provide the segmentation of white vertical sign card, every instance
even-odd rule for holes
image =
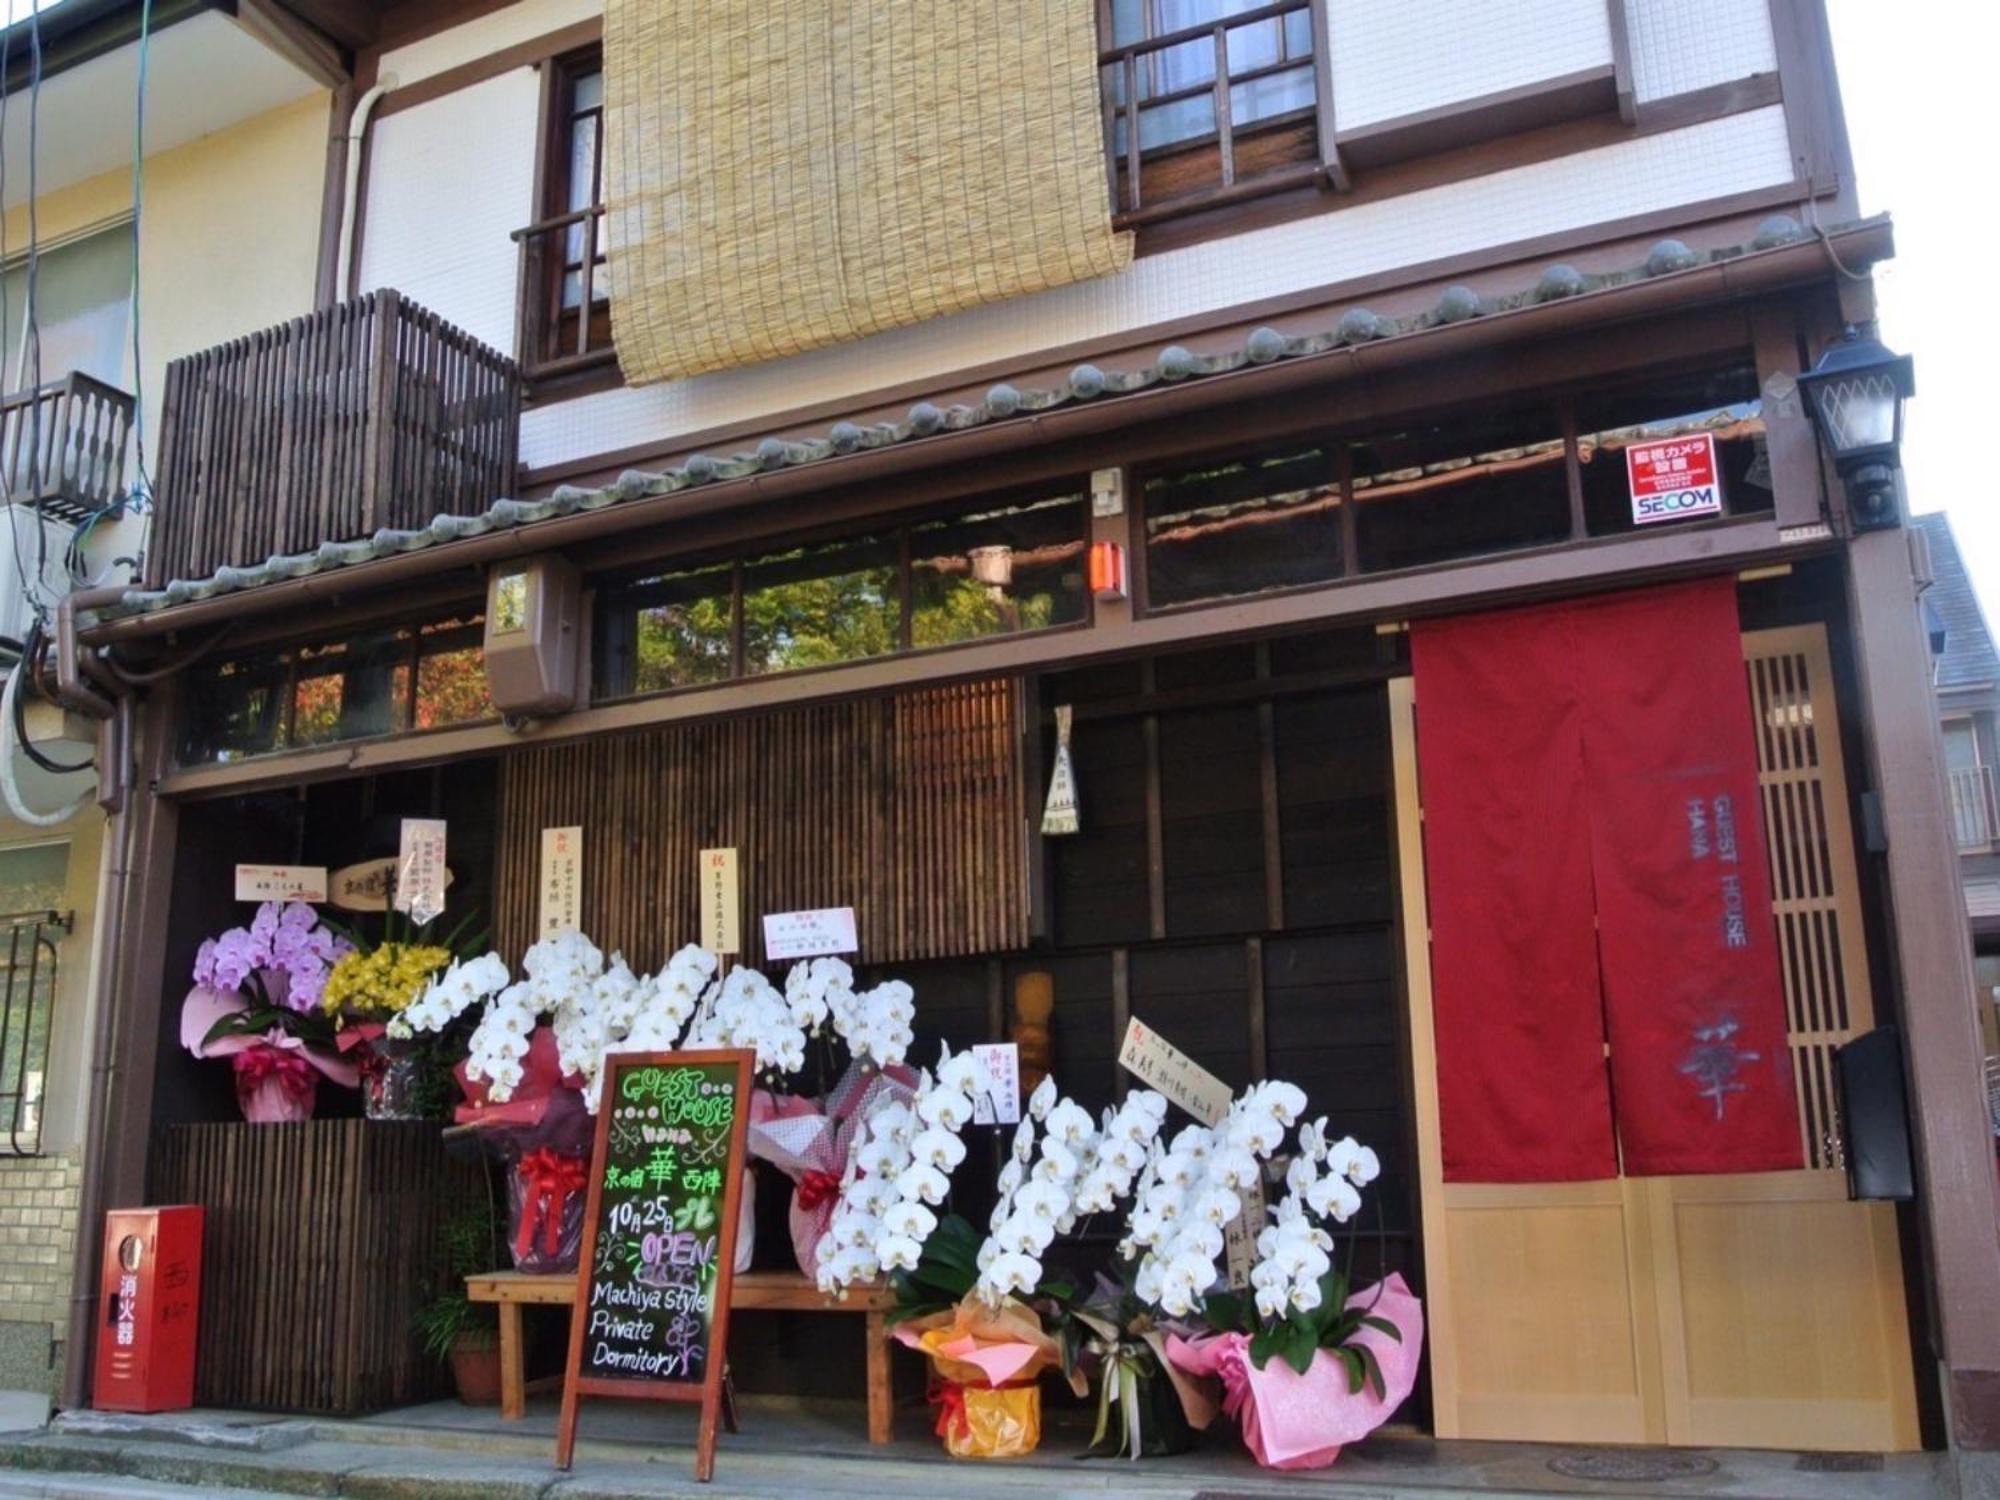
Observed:
[[[419,926],[426,924],[442,913],[445,904],[446,868],[446,821],[441,819],[404,818],[401,827],[395,907],[404,912]]]
[[[583,829],[579,826],[541,829],[539,892],[537,932],[540,937],[546,938],[566,930],[580,930],[581,858]]]

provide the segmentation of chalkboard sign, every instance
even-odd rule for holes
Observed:
[[[612,1054],[606,1058],[558,1438],[558,1465],[570,1467],[579,1398],[588,1394],[703,1403],[695,1474],[704,1482],[712,1476],[717,1419],[726,1415],[725,1364],[738,1209],[754,1054],[746,1049],[689,1052]]]

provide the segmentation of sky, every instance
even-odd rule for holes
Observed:
[[[1915,512],[1946,510],[1991,625],[2000,629],[2000,500],[1985,491],[1996,483],[1991,444],[2000,430],[2000,212],[1987,197],[1996,79],[1991,60],[2000,43],[2000,9],[1986,0],[1827,0],[1863,214],[1893,214],[1897,256],[1875,270],[1882,339],[1893,349],[1914,355],[1917,394],[1908,407],[1904,455],[1910,505]]]

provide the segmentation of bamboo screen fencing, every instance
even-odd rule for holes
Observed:
[[[384,289],[172,362],[167,369],[158,473],[159,515],[147,564],[148,587],[209,576],[222,566],[257,566],[275,556],[313,551],[323,542],[365,540],[383,528],[420,530],[441,514],[477,515],[515,487],[521,380],[513,361],[399,295]]]
[[[985,681],[718,722],[666,726],[630,736],[521,750],[502,760],[499,776],[495,932],[501,952],[516,959],[536,936],[540,829],[583,827],[582,927],[605,951],[620,950],[636,972],[656,969],[679,947],[697,938],[697,855],[705,847],[735,847],[742,879],[742,935],[746,962],[762,962],[762,914],[847,905],[855,908],[861,961],[871,964],[1012,950],[1028,943],[1027,800],[1021,764],[1019,692],[1011,681]]]
[[[152,1202],[199,1204],[205,1211],[200,1321],[195,1398],[199,1405],[349,1416],[435,1398],[447,1385],[441,1365],[421,1349],[413,1319],[435,1294],[445,1270],[441,1240],[448,1215],[486,1201],[480,1174],[471,1163],[448,1156],[436,1125],[351,1118],[276,1124],[210,1123],[169,1127],[156,1137]]]

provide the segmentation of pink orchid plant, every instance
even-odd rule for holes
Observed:
[[[357,1069],[338,1054],[332,1021],[320,1006],[328,974],[353,945],[322,923],[313,908],[303,902],[263,902],[248,926],[233,928],[200,944],[193,968],[194,985],[183,1002],[181,1043],[198,1058],[231,1057],[246,1118],[254,1120],[303,1119],[309,1115],[317,1074],[349,1088],[359,1085]]]

